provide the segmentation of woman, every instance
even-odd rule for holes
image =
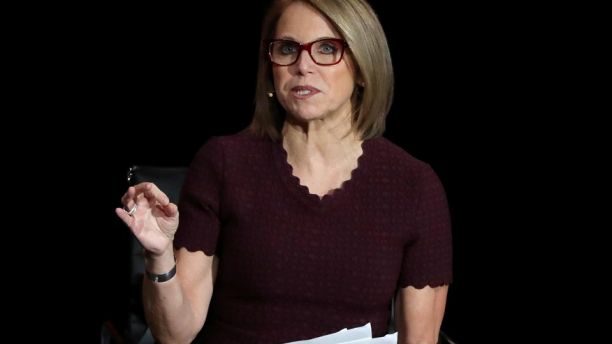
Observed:
[[[147,277],[143,287],[146,316],[154,336],[163,343],[186,343],[196,338],[205,343],[280,343],[310,338],[371,322],[374,336],[385,335],[390,316],[390,302],[397,294],[396,321],[400,343],[436,343],[444,312],[447,290],[452,278],[450,221],[444,190],[433,170],[381,136],[392,98],[394,74],[383,29],[371,7],[363,0],[275,0],[264,21],[254,120],[249,129],[236,135],[213,138],[203,146],[192,162],[177,208],[153,183],[143,183],[129,188],[122,199],[125,209],[117,209],[118,216],[128,225],[145,249]]]

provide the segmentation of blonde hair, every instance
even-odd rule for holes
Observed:
[[[267,96],[274,90],[271,65],[267,53],[267,48],[262,41],[272,39],[275,32],[277,22],[287,6],[295,2],[305,3],[326,16],[350,47],[348,52],[352,59],[358,83],[353,95],[353,130],[364,139],[380,136],[384,132],[386,116],[391,106],[393,95],[393,86],[394,80],[392,63],[385,33],[375,12],[365,0],[275,0],[268,11],[262,27],[255,100],[255,111],[250,128],[255,133],[268,136],[274,140],[280,139],[282,126],[284,121],[285,111],[274,97]]]

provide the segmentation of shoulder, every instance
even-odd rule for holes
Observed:
[[[431,168],[429,164],[415,157],[403,148],[384,137],[379,137],[367,141],[366,149],[370,156],[375,162],[377,166],[382,166],[386,168],[393,167],[393,170],[397,170],[402,173],[410,172],[411,173],[422,173],[423,171]]]
[[[363,147],[368,156],[368,164],[371,176],[379,180],[387,180],[400,192],[414,192],[418,193],[418,190],[425,189],[432,185],[440,185],[441,182],[437,174],[429,163],[415,157],[403,148],[387,139],[383,137],[367,140],[367,146]]]
[[[399,146],[384,138],[377,138],[372,140],[367,147],[371,161],[367,166],[371,166],[369,173],[373,182],[381,193],[392,197],[395,202],[402,199],[409,201],[405,204],[412,206],[423,205],[429,209],[439,209],[446,212],[446,194],[444,186],[441,180],[430,164],[415,157]]]
[[[272,140],[266,137],[258,136],[247,130],[242,131],[232,135],[216,136],[210,137],[200,148],[193,159],[192,164],[198,165],[204,163],[209,165],[222,166],[227,162],[234,164],[257,159],[265,159],[262,155],[270,151],[270,147],[274,144]]]

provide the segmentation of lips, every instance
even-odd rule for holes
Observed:
[[[291,87],[291,92],[295,94],[296,96],[301,97],[308,97],[320,92],[321,91],[316,88],[311,86],[305,85],[301,86],[296,86],[292,88]]]

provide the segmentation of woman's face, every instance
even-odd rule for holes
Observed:
[[[317,65],[306,50],[302,50],[294,64],[287,66],[281,66],[273,65],[273,78],[277,99],[291,117],[300,122],[308,122],[314,120],[340,118],[345,117],[350,120],[351,107],[351,96],[356,83],[350,59],[346,51],[341,61],[337,64],[326,66]],[[287,7],[279,19],[274,38],[294,41],[301,44],[312,42],[324,38],[341,38],[327,19],[312,8],[300,2],[295,2]],[[324,46],[322,51],[329,51],[330,47]],[[316,47],[311,47],[314,55]]]

